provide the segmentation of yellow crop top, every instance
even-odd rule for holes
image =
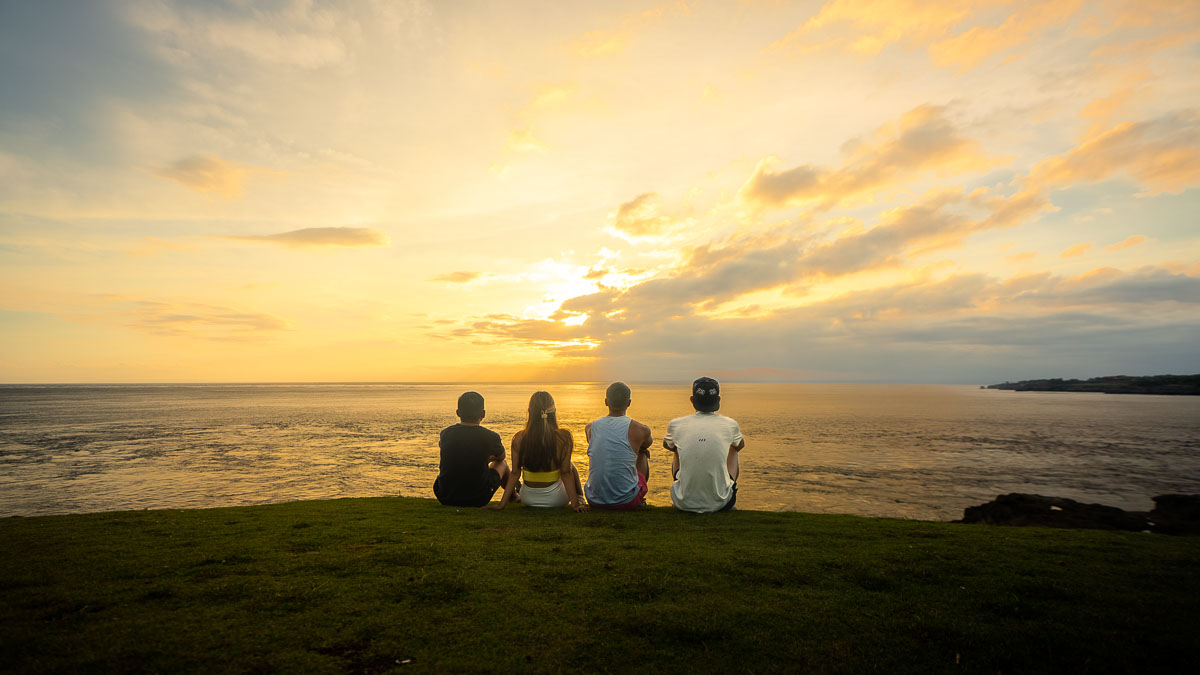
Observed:
[[[561,475],[559,470],[546,471],[538,472],[523,468],[522,473],[523,480],[527,482],[551,482],[558,481]]]

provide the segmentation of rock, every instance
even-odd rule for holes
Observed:
[[[1151,529],[1147,513],[1130,512],[1114,507],[1097,504],[1086,504],[1065,498],[1049,497],[1034,494],[1013,493],[999,496],[991,502],[965,509],[961,523],[981,523],[997,525],[1101,529],[1110,530],[1143,531]]]
[[[1149,519],[1153,524],[1152,531],[1170,534],[1200,534],[1200,495],[1167,494],[1154,497],[1156,506],[1149,514]]]

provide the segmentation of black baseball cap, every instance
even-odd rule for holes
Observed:
[[[717,381],[708,377],[700,377],[693,382],[692,387],[692,398],[693,404],[696,410],[702,412],[716,412],[720,406],[720,394],[719,385]]]

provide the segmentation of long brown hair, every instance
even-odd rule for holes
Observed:
[[[529,403],[527,420],[524,429],[524,435],[520,448],[520,465],[517,470],[526,467],[534,471],[549,471],[562,468],[562,458],[558,449],[565,434],[558,427],[554,400],[548,392],[538,391],[532,395]]]

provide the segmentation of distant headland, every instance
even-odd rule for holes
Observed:
[[[1117,394],[1196,395],[1200,395],[1200,374],[1195,375],[1119,376],[1098,377],[1084,380],[1059,378],[1022,381],[988,385],[988,389],[1032,391],[1093,392]]]

